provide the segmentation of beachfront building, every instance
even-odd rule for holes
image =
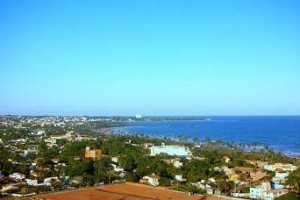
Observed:
[[[191,151],[187,148],[183,146],[173,145],[163,145],[159,146],[154,146],[150,147],[150,151],[151,151],[150,155],[153,156],[158,155],[162,153],[164,153],[169,155],[178,156],[189,156],[191,155]]]

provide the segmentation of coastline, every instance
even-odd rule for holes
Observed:
[[[297,147],[289,148],[292,144],[288,144],[285,146],[281,143],[274,143],[277,141],[272,141],[271,136],[265,135],[264,138],[271,137],[268,139],[268,143],[260,141],[261,138],[257,137],[254,134],[254,139],[245,142],[241,136],[232,138],[228,136],[226,137],[230,139],[217,138],[213,133],[207,137],[203,137],[202,134],[200,135],[187,134],[188,131],[184,130],[184,128],[189,129],[190,127],[184,123],[192,123],[193,127],[196,122],[196,128],[192,129],[192,131],[196,131],[198,127],[197,123],[202,126],[208,124],[218,125],[219,121],[222,123],[227,123],[229,124],[235,122],[231,119],[219,120],[221,119],[213,119],[208,121],[198,120],[163,121],[135,121],[123,122],[121,127],[110,128],[111,134],[131,134],[143,136],[147,136],[155,138],[167,138],[176,141],[182,140],[184,138],[191,140],[188,142],[193,142],[196,138],[201,143],[208,139],[215,142],[216,141],[230,144],[236,146],[241,146],[243,151],[251,151],[255,149],[258,151],[263,148],[267,150],[273,150],[278,153],[281,153],[289,157],[294,158],[300,158],[300,145],[298,149]],[[178,132],[174,132],[174,127],[176,124],[176,128],[182,131],[179,135]],[[296,146],[298,140],[294,141]],[[222,137],[227,134],[223,133]],[[179,126],[183,124],[183,128]],[[175,125],[171,124],[175,123]],[[273,144],[270,142],[274,142]]]

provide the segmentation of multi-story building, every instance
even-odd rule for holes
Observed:
[[[102,155],[102,150],[100,149],[92,149],[91,151],[90,147],[86,147],[85,154],[85,158],[91,158],[96,159],[101,157]]]

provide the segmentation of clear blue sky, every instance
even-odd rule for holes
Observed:
[[[28,0],[24,1],[0,0],[0,114],[119,115],[133,115],[138,113],[145,115],[285,115],[300,114],[300,1],[266,0],[232,0],[182,1],[169,0],[108,1]]]

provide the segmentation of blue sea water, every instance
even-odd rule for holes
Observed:
[[[300,116],[231,116],[223,117],[210,117],[210,120],[204,121],[198,120],[176,121],[128,122],[127,126],[118,130],[124,132],[130,132],[155,135],[161,136],[178,137],[198,138],[203,141],[207,137],[213,140],[221,139],[221,140],[248,144],[253,142],[257,142],[265,144],[277,151],[290,155],[299,156],[300,154]]]

